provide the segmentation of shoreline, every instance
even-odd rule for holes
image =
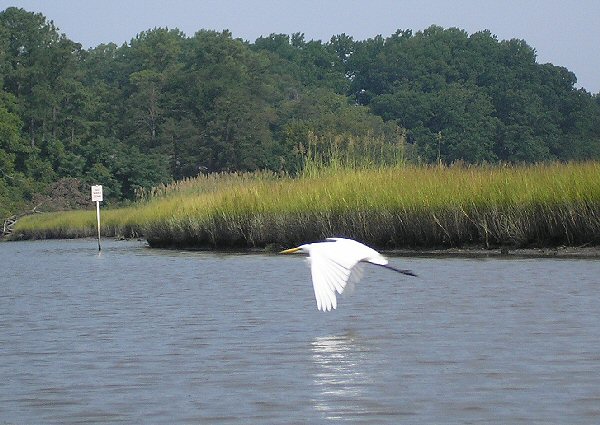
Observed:
[[[600,246],[570,246],[526,248],[511,248],[503,247],[487,248],[475,245],[466,247],[438,248],[389,248],[389,249],[374,247],[373,248],[385,255],[391,257],[420,257],[493,258],[563,258],[600,259]],[[158,249],[192,251],[202,251],[222,253],[245,253],[276,254],[281,250],[290,247],[270,245],[265,247],[235,248],[221,248],[205,246],[199,246],[195,247],[182,245],[162,246],[153,246],[145,239],[149,249]]]
[[[402,256],[443,257],[484,258],[563,258],[600,259],[600,246],[572,247],[562,246],[560,247],[530,248],[500,248],[488,249],[480,247],[456,248],[422,249],[402,249],[381,251],[389,256]]]
[[[465,247],[435,248],[391,248],[387,249],[374,247],[381,253],[390,257],[421,257],[492,258],[563,258],[600,259],[600,246],[589,245],[581,246],[571,246],[519,248],[500,247],[488,248],[481,246],[474,245]],[[207,246],[194,246],[182,244],[157,245],[153,246],[145,237],[129,238],[122,237],[107,237],[105,238],[116,242],[123,241],[133,241],[144,242],[149,249],[177,250],[188,251],[200,251],[220,253],[239,253],[276,254],[287,247],[271,245],[264,247],[252,247],[246,248],[236,247],[222,248]],[[76,239],[96,241],[96,238],[87,236],[79,238],[52,238],[30,239],[14,239],[6,238],[0,239],[0,243],[4,243],[49,240],[72,240]]]

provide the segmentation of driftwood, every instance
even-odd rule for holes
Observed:
[[[11,234],[13,230],[14,226],[19,219],[25,216],[41,212],[37,210],[44,202],[42,202],[30,210],[11,216],[5,219],[3,224],[2,233],[0,233],[0,239]]]

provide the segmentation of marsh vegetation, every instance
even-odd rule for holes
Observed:
[[[552,164],[504,167],[492,166],[415,166],[401,165],[376,167],[320,166],[313,162],[301,176],[293,177],[266,172],[203,175],[155,188],[142,194],[140,201],[130,207],[106,210],[102,214],[102,232],[106,235],[144,236],[152,246],[236,248],[279,246],[336,235],[352,237],[381,248],[457,247],[466,245],[519,247],[597,244],[600,240],[600,165],[594,162],[575,164]],[[78,237],[94,235],[95,215],[93,211],[73,211],[24,217],[14,231],[18,238]]]

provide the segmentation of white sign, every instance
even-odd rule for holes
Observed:
[[[92,202],[99,202],[103,201],[103,196],[102,185],[94,185],[96,186],[91,186],[91,190]]]

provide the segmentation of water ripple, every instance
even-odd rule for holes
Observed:
[[[506,423],[527,424],[600,422],[600,283],[600,263],[593,260],[482,260],[415,258],[391,259],[419,272],[420,279],[407,280],[379,269],[366,269],[364,278],[351,295],[340,298],[337,312],[324,313],[316,311],[308,269],[301,259],[268,255],[243,255],[151,250],[139,242],[105,242],[99,256],[91,240],[0,243],[0,252],[10,273],[0,276],[0,423],[64,424],[87,423],[234,423],[327,423],[335,420],[356,423]]]

